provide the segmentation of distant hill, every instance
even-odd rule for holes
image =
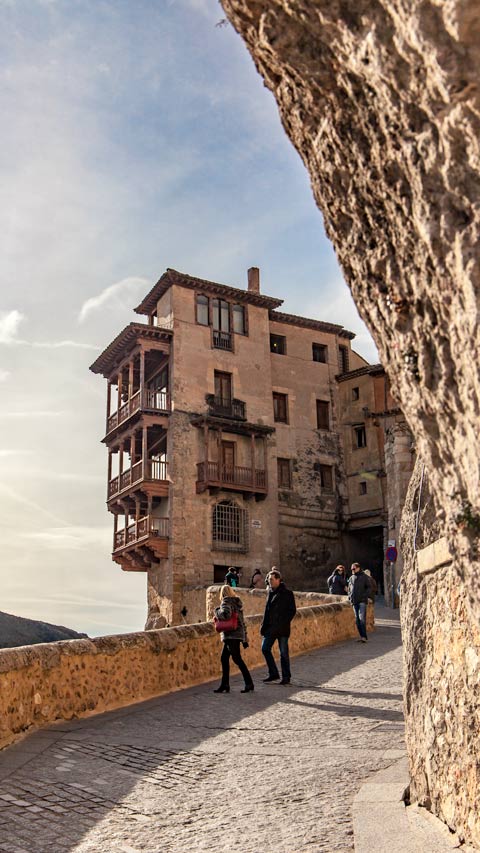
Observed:
[[[64,640],[86,638],[88,635],[60,626],[16,616],[0,611],[0,648],[11,648],[19,646]]]

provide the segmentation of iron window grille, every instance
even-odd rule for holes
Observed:
[[[232,551],[247,552],[249,544],[248,539],[248,511],[239,507],[232,501],[221,501],[215,505],[213,509],[212,526],[212,543],[213,550]]]

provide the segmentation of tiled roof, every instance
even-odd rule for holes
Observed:
[[[161,341],[169,342],[173,333],[171,330],[141,323],[132,322],[122,330],[119,334],[99,356],[94,363],[90,366],[90,370],[95,373],[101,374],[106,378],[108,378],[116,366],[134,346],[139,338],[151,338]]]
[[[356,378],[365,375],[381,375],[385,373],[384,367],[380,364],[376,364],[374,365],[367,365],[345,373],[339,374],[335,377],[338,382],[341,382]]]
[[[355,333],[346,330],[343,326],[331,323],[276,311],[269,311],[269,317],[272,322],[284,323],[312,329],[323,332],[337,335],[351,340],[355,337]]]
[[[155,311],[159,298],[173,285],[178,285],[186,288],[226,297],[230,297],[240,302],[245,302],[270,309],[275,308],[283,304],[283,300],[278,299],[250,291],[241,289],[199,278],[168,268],[151,290],[135,310],[136,313],[149,315]]]

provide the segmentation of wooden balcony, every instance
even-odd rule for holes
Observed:
[[[113,557],[120,556],[129,550],[134,550],[136,546],[146,546],[154,552],[157,557],[168,557],[169,518],[157,518],[147,515],[134,522],[127,527],[116,532],[114,536],[113,551]]]
[[[108,500],[119,495],[126,490],[139,483],[145,483],[164,484],[166,488],[158,490],[154,490],[156,494],[168,494],[168,463],[163,461],[151,460],[146,461],[146,468],[145,473],[143,461],[140,461],[125,471],[111,479],[108,485]]]
[[[106,433],[107,435],[138,412],[143,411],[165,414],[169,414],[171,410],[171,405],[170,394],[163,392],[145,390],[142,397],[140,389],[116,411],[107,418]]]
[[[197,463],[197,480],[196,487],[197,493],[203,492],[208,488],[218,488],[261,495],[266,495],[268,490],[266,470],[239,466],[226,466],[213,461]]]
[[[212,394],[206,395],[206,401],[209,407],[209,415],[229,419],[245,421],[246,419],[246,403],[237,399],[223,399]]]

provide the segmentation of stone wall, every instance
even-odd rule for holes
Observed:
[[[267,596],[267,591],[259,589],[246,589],[238,586],[235,590],[235,595],[241,599],[243,607],[244,616],[258,615],[263,614]],[[338,603],[345,603],[345,597],[314,592],[301,592],[295,591],[294,593],[297,609],[325,604]],[[213,619],[214,609],[219,604],[219,596],[221,585],[213,585],[206,590],[206,616],[207,620]]]
[[[204,623],[193,626],[182,626],[155,631],[84,640],[77,640],[23,647],[0,651],[0,746],[5,746],[26,730],[59,720],[67,720],[121,707],[221,676],[220,662],[221,642],[211,623]],[[294,655],[356,636],[352,610],[348,603],[333,603],[300,609],[292,624],[291,651]],[[260,616],[249,616],[248,621],[250,646],[245,655],[248,665],[253,668],[261,663]]]

